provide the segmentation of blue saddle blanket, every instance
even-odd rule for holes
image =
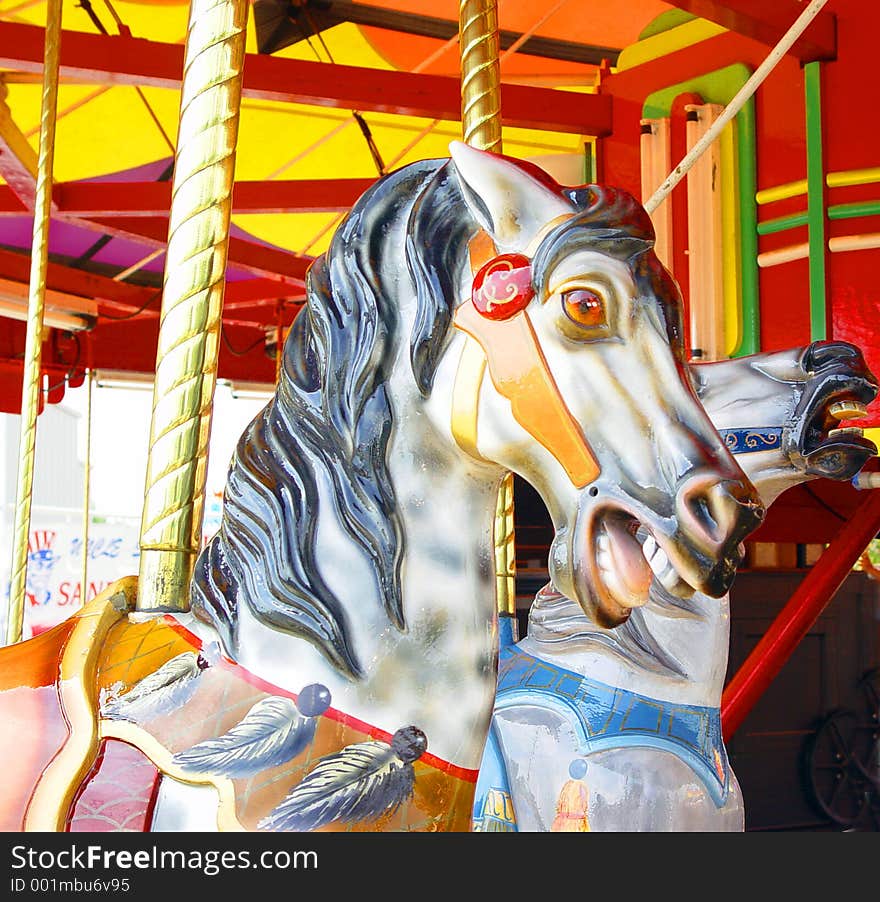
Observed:
[[[619,747],[648,747],[672,752],[688,764],[700,778],[716,805],[723,806],[729,793],[730,770],[721,732],[720,709],[666,702],[585,677],[523,652],[515,646],[509,645],[500,649],[498,686],[495,707],[496,711],[523,706],[545,706],[566,717],[578,733],[581,754]],[[480,771],[475,804],[475,823],[482,822],[489,792],[501,792],[509,797],[510,790],[497,736],[493,725]]]

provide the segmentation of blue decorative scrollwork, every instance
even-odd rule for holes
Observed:
[[[781,427],[766,428],[756,427],[737,429],[723,429],[719,432],[728,449],[734,454],[742,454],[760,451],[777,449],[781,446],[782,431]]]

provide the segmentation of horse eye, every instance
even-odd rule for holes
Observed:
[[[593,328],[605,325],[607,320],[604,299],[595,291],[583,288],[577,288],[562,292],[561,296],[563,311],[570,320],[579,326],[586,328]]]

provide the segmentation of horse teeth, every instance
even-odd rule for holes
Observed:
[[[693,590],[680,578],[674,567],[671,566],[664,570],[662,574],[658,575],[658,579],[665,589],[672,594],[679,597],[687,597],[692,594]]]
[[[610,552],[611,545],[610,538],[607,534],[601,533],[598,537],[597,543],[597,547],[600,552]]]
[[[664,551],[658,547],[656,551],[648,561],[650,568],[659,579],[665,570],[666,570],[670,563],[668,557]]]
[[[596,561],[600,569],[610,572],[613,570],[613,560],[610,551],[599,549],[597,553]]]
[[[642,551],[645,558],[649,563],[652,557],[657,550],[658,546],[653,536],[648,535],[645,539],[642,545]]]
[[[828,409],[829,414],[837,420],[858,419],[867,416],[867,409],[865,405],[859,402],[854,401],[838,401],[831,405]]]
[[[828,433],[829,438],[835,436],[845,435],[850,434],[859,436],[863,436],[864,434],[863,430],[858,427],[842,427],[829,430]]]

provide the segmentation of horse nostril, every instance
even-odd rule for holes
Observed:
[[[733,547],[760,524],[765,512],[753,489],[743,482],[732,480],[716,481],[698,477],[685,483],[679,492],[678,514],[684,525],[692,532],[694,539],[708,550],[722,552],[727,547]]]
[[[720,541],[736,537],[737,542],[760,524],[764,517],[765,511],[755,493],[740,482],[726,481],[717,484],[709,490],[710,508],[721,528]]]

